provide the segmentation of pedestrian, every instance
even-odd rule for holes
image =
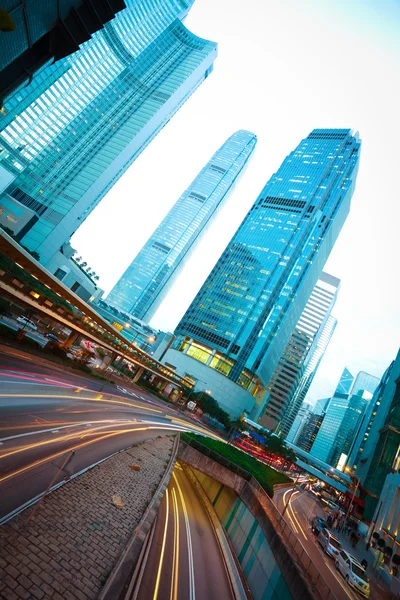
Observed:
[[[334,520],[333,525],[333,527],[336,531],[338,526],[338,521],[337,516]]]
[[[366,572],[368,565],[368,564],[367,560],[364,558],[361,562],[361,566],[363,567]]]
[[[358,531],[355,535],[355,542],[354,547],[356,547],[361,537],[360,533]]]
[[[355,531],[351,531],[350,538],[351,544],[353,548],[355,548],[356,542],[356,536],[354,532]]]

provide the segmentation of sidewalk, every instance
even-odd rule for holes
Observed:
[[[356,547],[352,547],[350,540],[344,533],[339,533],[332,528],[332,532],[337,536],[341,543],[344,550],[357,559],[360,563],[364,558],[367,562],[368,566],[366,571],[370,582],[371,596],[371,600],[390,600],[397,597],[390,592],[390,581],[391,577],[389,574],[373,569],[373,565],[375,557],[374,549],[370,548],[368,551],[366,548],[366,541],[364,537],[361,537]]]

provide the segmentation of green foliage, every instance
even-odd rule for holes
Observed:
[[[7,315],[11,315],[11,308],[10,310],[11,304],[6,299],[2,298],[0,298],[0,314]]]
[[[287,483],[292,480],[288,477],[278,472],[257,460],[250,455],[237,448],[214,439],[189,433],[183,433],[180,438],[184,441],[194,440],[217,453],[222,457],[253,475],[271,498],[273,497],[273,486],[280,483]]]
[[[265,443],[263,446],[264,450],[269,454],[278,456],[284,459],[285,463],[295,463],[296,459],[296,453],[286,445],[283,439],[275,435],[270,434],[265,436]]]
[[[207,414],[216,419],[227,429],[229,429],[231,425],[231,421],[229,417],[228,413],[221,408],[216,400],[211,396],[203,391],[201,392],[196,392],[191,395],[190,400],[193,400],[202,411]]]

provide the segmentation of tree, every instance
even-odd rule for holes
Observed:
[[[191,398],[203,412],[217,419],[224,427],[228,429],[231,425],[231,421],[227,412],[222,409],[214,398],[208,394],[203,390],[202,392],[198,392],[192,393]]]

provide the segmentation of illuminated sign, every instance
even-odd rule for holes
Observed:
[[[112,324],[118,331],[122,331],[123,327],[123,326],[116,322],[112,322]]]

